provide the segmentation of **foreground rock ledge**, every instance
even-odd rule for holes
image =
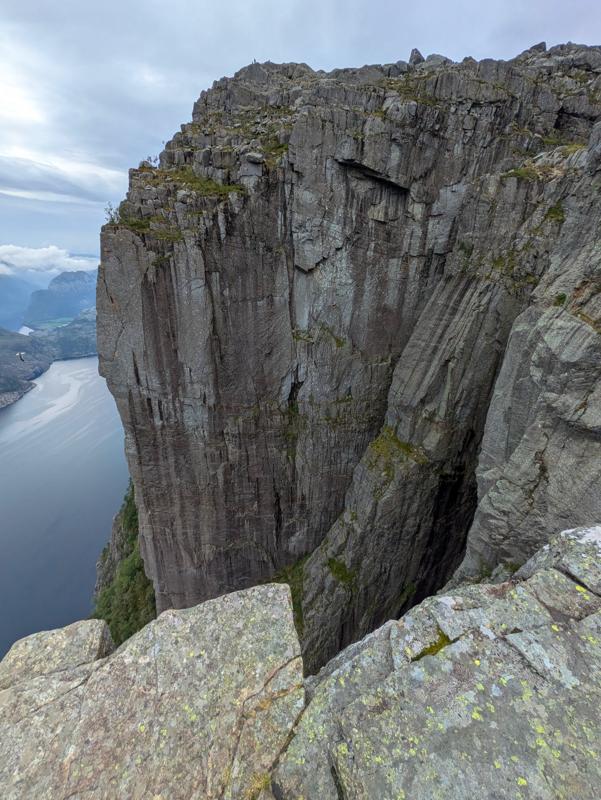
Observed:
[[[601,795],[599,748],[601,725],[601,526],[563,532],[529,560],[509,582],[463,586],[424,601],[398,621],[392,621],[338,655],[316,676],[303,680],[300,652],[287,586],[269,585],[231,594],[184,611],[167,611],[112,654],[103,622],[82,621],[59,631],[37,634],[15,644],[0,666],[0,796],[6,800],[17,798],[110,798],[288,800],[483,798],[573,798],[595,800]]]

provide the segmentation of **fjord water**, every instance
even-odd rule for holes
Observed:
[[[123,430],[114,402],[98,372],[97,357],[55,362],[27,395],[13,405],[0,411],[0,659],[15,640],[30,633],[61,626],[89,616],[95,579],[95,563],[110,533],[112,518],[120,505],[127,486],[128,477],[123,450]]]

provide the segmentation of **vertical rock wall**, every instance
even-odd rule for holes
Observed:
[[[114,220],[103,229],[98,295],[100,363],[125,425],[127,454],[136,490],[145,565],[154,583],[159,609],[184,606],[279,575],[294,575],[295,603],[309,670],[343,646],[439,587],[459,564],[476,506],[476,465],[488,414],[485,449],[499,469],[529,420],[515,421],[502,454],[489,448],[511,393],[522,402],[545,402],[548,377],[562,398],[562,383],[551,378],[565,360],[594,359],[598,327],[598,135],[592,125],[601,112],[601,51],[569,45],[526,53],[511,62],[430,60],[416,66],[403,63],[322,73],[301,65],[253,64],[201,95],[192,118],[162,152],[158,169],[144,163],[130,174],[130,189]],[[518,535],[511,514],[500,512],[506,545],[500,547],[489,538],[492,476],[480,479],[481,504],[470,536],[464,569],[471,574],[513,552],[524,560],[559,517],[553,510],[530,538]],[[527,371],[546,329],[518,336],[529,316],[574,330],[561,338],[530,386],[501,390]],[[590,460],[599,436],[589,411],[578,422],[588,445],[573,457]],[[599,497],[580,509],[583,524],[599,517]],[[492,395],[510,332],[517,318],[507,361]],[[577,491],[561,488],[563,504],[583,495],[584,483]],[[538,488],[544,505],[547,483]],[[563,355],[575,343],[577,355]]]

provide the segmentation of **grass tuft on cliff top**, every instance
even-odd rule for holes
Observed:
[[[119,563],[112,581],[97,597],[92,617],[106,620],[115,644],[119,645],[156,617],[155,597],[152,584],[145,574],[143,562],[139,550],[138,531],[138,516],[132,483],[130,483],[120,514],[122,527],[126,535],[126,555]]]

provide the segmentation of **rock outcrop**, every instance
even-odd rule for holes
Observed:
[[[483,798],[538,800],[598,800],[601,784],[601,527],[566,531],[541,549],[509,582],[467,585],[430,598],[343,651],[316,676],[303,680],[302,660],[287,587],[269,585],[231,594],[186,610],[168,610],[112,654],[104,622],[88,621],[19,641],[0,664],[0,794],[4,800],[151,798],[166,800],[340,800],[435,800]]]
[[[312,672],[348,644],[442,587],[462,560],[458,578],[475,580],[499,565],[515,570],[546,540],[548,531],[601,519],[600,471],[601,241],[601,49],[564,44],[547,50],[538,45],[511,61],[451,62],[439,56],[382,66],[315,72],[303,64],[253,64],[200,95],[192,119],[167,145],[157,168],[146,162],[130,172],[130,188],[117,216],[103,230],[98,292],[100,364],[123,418],[128,459],[139,505],[142,554],[161,609],[186,606],[284,574],[290,576],[307,669]]]
[[[304,703],[300,650],[292,619],[288,588],[281,586],[266,586],[222,598],[193,609],[166,612],[108,658],[99,643],[106,641],[106,624],[100,621],[83,622],[49,634],[37,634],[14,645],[2,663],[0,674],[0,784],[3,800],[30,798],[53,800],[72,798],[162,798],[176,800],[257,797],[286,742]]]

